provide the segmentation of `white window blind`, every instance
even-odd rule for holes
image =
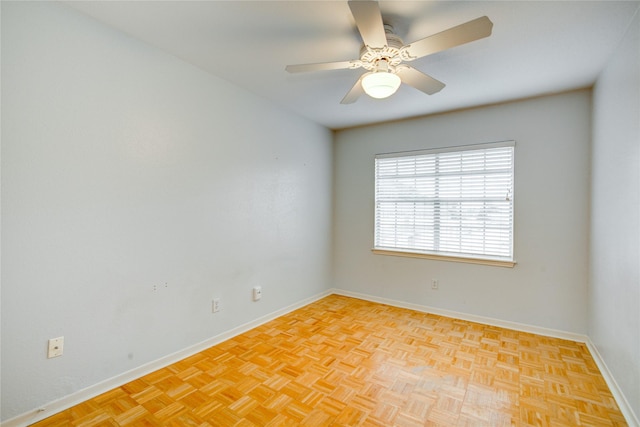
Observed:
[[[452,148],[377,155],[375,161],[375,249],[480,259],[513,261],[513,209],[514,153],[515,141],[504,142]]]

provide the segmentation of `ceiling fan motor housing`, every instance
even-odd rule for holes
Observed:
[[[385,34],[387,41],[387,45],[381,48],[373,48],[363,45],[360,51],[360,58],[362,68],[364,68],[369,71],[373,71],[377,69],[378,60],[385,59],[391,71],[396,66],[400,64],[403,60],[401,56],[401,50],[404,44],[401,38],[393,32],[393,28],[391,25],[385,24]]]

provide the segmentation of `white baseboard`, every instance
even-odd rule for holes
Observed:
[[[413,310],[428,313],[479,323],[511,329],[523,332],[527,332],[545,336],[569,340],[577,342],[586,343],[589,338],[585,335],[547,328],[492,318],[483,316],[464,313],[401,301],[364,294],[338,289],[331,289],[332,293],[336,294],[365,300]]]
[[[87,400],[91,399],[103,393],[113,389],[193,355],[215,345],[241,334],[288,313],[332,294],[331,289],[305,299],[224,332],[192,346],[143,365],[91,386],[5,421],[0,424],[1,427],[24,427],[49,417]]]
[[[333,288],[303,300],[244,324],[180,351],[161,358],[81,390],[1,423],[0,427],[24,427],[48,417],[157,370],[172,364],[261,325],[267,322],[332,294],[340,295],[438,315],[547,336],[581,342],[586,344],[630,427],[640,427],[638,419],[595,346],[588,337],[584,335],[475,315],[442,309]]]
[[[585,343],[608,386],[625,419],[630,427],[640,427],[640,423],[637,417],[597,349],[588,336],[579,334],[502,320],[481,316],[463,313],[416,304],[338,289],[332,289],[331,293],[389,305],[429,313],[485,324],[502,327],[509,329],[578,342]]]
[[[607,366],[594,343],[589,338],[586,343],[586,344],[593,358],[608,386],[625,419],[630,427],[640,427],[640,421],[638,417],[634,412],[631,406]]]

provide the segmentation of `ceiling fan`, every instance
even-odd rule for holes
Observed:
[[[493,23],[485,16],[481,17],[409,44],[405,45],[399,36],[394,33],[392,26],[384,24],[378,2],[365,0],[349,0],[348,4],[364,44],[360,52],[360,59],[335,62],[289,65],[285,68],[289,73],[362,68],[366,70],[342,100],[340,104],[352,104],[364,93],[375,98],[385,98],[394,94],[402,82],[430,95],[439,92],[445,84],[404,63],[488,36],[492,32]]]

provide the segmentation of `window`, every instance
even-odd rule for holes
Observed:
[[[374,252],[378,253],[453,260],[505,266],[513,266],[513,221],[514,141],[478,145],[377,155],[375,161],[375,223]]]

